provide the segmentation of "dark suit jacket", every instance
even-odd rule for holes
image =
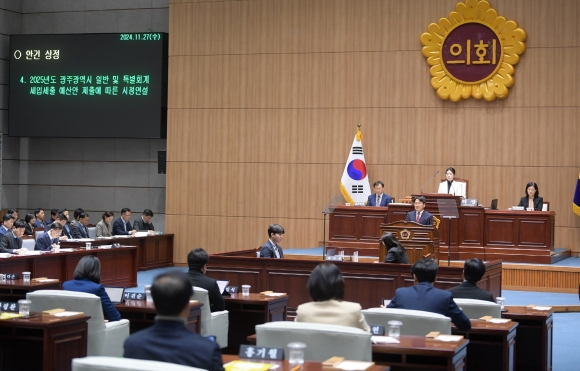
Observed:
[[[398,247],[393,247],[388,250],[387,256],[385,258],[384,263],[395,263],[408,264],[408,258],[406,252],[400,253]]]
[[[33,229],[34,227],[27,223],[26,224],[24,234],[29,236],[33,236],[34,235],[34,231]]]
[[[275,254],[272,242],[269,240],[263,244],[260,250],[260,257],[263,258],[276,258],[276,254]],[[280,246],[276,245],[278,249],[278,251],[280,258],[284,258],[283,250]]]
[[[67,224],[63,226],[62,233],[61,235],[65,236],[70,239],[73,238],[72,235],[72,230],[70,224],[67,223]]]
[[[486,301],[490,301],[496,303],[492,293],[489,292],[480,288],[474,283],[468,281],[464,281],[459,285],[450,289],[446,290],[452,293],[453,298],[485,300]]]
[[[217,284],[216,280],[206,276],[200,270],[194,269],[189,269],[188,273],[187,273],[190,278],[191,284],[194,286],[202,288],[208,291],[211,312],[221,311],[225,310],[225,303],[222,295]]]
[[[172,363],[213,371],[223,371],[222,355],[217,343],[187,329],[181,320],[158,319],[152,326],[132,334],[124,343],[124,357],[128,358],[157,361]]]
[[[381,197],[380,206],[386,207],[388,204],[392,202],[392,197],[385,193],[383,193]],[[376,194],[372,194],[368,197],[367,206],[376,206]]]
[[[122,218],[119,218],[114,221],[112,231],[114,236],[115,235],[130,235],[133,228],[128,220],[126,224]],[[124,223],[126,226],[126,230],[125,232]]]
[[[76,239],[85,238],[89,238],[88,229],[88,228],[77,221],[72,225],[71,230],[72,237]]]
[[[396,308],[427,311],[441,314],[451,318],[452,323],[460,330],[469,330],[472,324],[468,318],[455,303],[450,292],[436,288],[426,282],[422,282],[410,287],[400,288],[396,289],[395,295],[387,307],[390,308]]]
[[[22,239],[18,238],[15,239],[14,234],[10,231],[0,237],[0,253],[13,253],[15,249],[21,249],[22,247]]]
[[[36,241],[35,248],[35,250],[48,251],[52,250],[52,243],[56,242],[57,239],[52,239],[48,232],[45,232],[40,235]]]
[[[114,306],[105,290],[103,285],[93,282],[87,279],[75,280],[67,281],[62,284],[63,290],[90,293],[100,297],[102,305],[104,316],[110,321],[117,321],[121,319],[120,314]]]
[[[37,219],[34,224],[34,228],[46,228],[45,222],[44,221],[40,221]]]
[[[8,230],[3,226],[5,225],[0,225],[0,236],[8,232],[10,230]]]
[[[543,203],[543,198],[541,197],[535,197],[534,200],[534,210],[537,211],[542,211]],[[518,206],[522,206],[526,208],[527,209],[529,205],[528,197],[526,196],[525,196],[520,199],[520,204],[519,202]]]
[[[419,224],[425,225],[429,225],[429,226],[433,224],[433,215],[428,212],[425,210],[422,211],[421,217],[419,221]],[[406,214],[406,221],[416,221],[416,211],[413,211]]]
[[[134,229],[138,231],[143,231],[154,230],[154,227],[152,223],[151,222],[147,223],[141,218],[143,217],[140,217],[134,221],[132,230],[133,229]]]

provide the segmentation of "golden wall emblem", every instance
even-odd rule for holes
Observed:
[[[486,0],[467,0],[456,5],[456,10],[450,13],[448,18],[441,18],[438,23],[431,23],[428,27],[428,32],[422,34],[420,39],[423,46],[422,52],[430,66],[431,84],[441,99],[455,102],[472,97],[490,102],[497,98],[505,99],[514,83],[515,66],[519,61],[520,57],[525,51],[526,32],[518,26],[516,22],[498,15]]]

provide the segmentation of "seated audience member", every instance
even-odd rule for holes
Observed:
[[[11,231],[6,233],[0,237],[0,253],[10,253],[15,254],[19,253],[22,248],[22,240],[21,238],[24,232],[26,226],[26,222],[22,220],[17,220],[11,229]]]
[[[76,239],[85,238],[89,238],[89,234],[87,226],[89,219],[89,214],[84,212],[83,212],[79,214],[78,219],[72,226],[71,231],[72,236]]]
[[[80,208],[76,209],[75,210],[73,213],[74,220],[71,223],[71,227],[75,225],[79,221],[79,217],[82,213],[86,212],[84,210],[79,207]],[[67,218],[68,220],[68,215]]]
[[[62,231],[62,226],[59,222],[55,222],[51,224],[49,231],[43,233],[36,239],[35,250],[46,251],[51,251],[58,243],[59,237]]]
[[[413,203],[415,210],[406,214],[406,221],[413,221],[423,225],[433,225],[433,215],[428,212],[424,210],[426,205],[426,200],[424,196],[413,197]]]
[[[260,250],[260,258],[283,258],[284,256],[282,248],[278,244],[282,241],[284,233],[283,227],[278,224],[271,224],[268,229],[269,240],[263,244]]]
[[[297,322],[307,322],[329,324],[333,324],[358,328],[369,332],[370,328],[366,322],[361,312],[361,308],[360,304],[346,301],[343,301],[344,293],[344,279],[339,269],[335,264],[329,263],[320,263],[312,272],[307,284],[307,288],[310,295],[314,301],[299,305],[297,309],[295,320]]]
[[[11,230],[15,220],[12,214],[5,214],[4,213],[2,226],[0,226],[0,236],[5,234],[6,233]]]
[[[44,220],[45,213],[43,209],[39,208],[38,208],[34,210],[35,221],[34,224],[34,228],[46,228]]]
[[[45,224],[45,230],[47,231],[50,227],[51,224],[55,222],[57,217],[59,214],[58,210],[56,209],[51,209],[51,216],[50,214],[51,219],[47,222]]]
[[[101,282],[101,265],[99,260],[96,256],[90,255],[85,255],[78,263],[73,275],[73,280],[64,282],[62,285],[63,290],[90,293],[100,297],[104,316],[110,321],[117,321],[121,319],[120,313],[117,310],[112,303]]]
[[[68,219],[64,214],[60,213],[56,218],[56,222],[60,223],[62,226],[62,233],[61,240],[73,238],[72,235],[72,229],[69,222],[68,223]]]
[[[474,299],[495,302],[495,300],[492,293],[482,289],[477,286],[477,282],[481,280],[486,271],[485,264],[478,258],[465,260],[463,274],[464,281],[460,285],[446,290],[452,293],[454,299],[460,298],[465,299]]]
[[[192,285],[207,290],[210,303],[210,308],[211,312],[221,311],[225,310],[225,302],[215,279],[210,278],[205,275],[209,258],[209,256],[203,248],[197,248],[190,251],[187,258],[189,268],[188,275]]]
[[[131,210],[128,208],[124,208],[121,210],[121,214],[120,218],[116,219],[113,224],[113,235],[133,235],[137,232],[131,225],[129,221],[131,214]]]
[[[24,234],[29,236],[33,236],[34,234],[34,230],[35,226],[34,225],[36,220],[33,213],[28,213],[25,215],[25,219],[26,225]]]
[[[438,265],[433,259],[423,258],[414,263],[411,269],[415,282],[415,286],[396,289],[395,295],[387,307],[390,308],[396,308],[427,311],[429,312],[438,313],[451,318],[452,323],[460,330],[469,330],[471,327],[471,322],[454,301],[450,292],[433,287],[432,284],[435,281],[438,269]]]
[[[8,209],[7,213],[13,215],[15,221],[18,220],[19,220],[19,214],[18,210],[14,208],[9,208],[11,209]]]
[[[58,214],[64,214],[62,215],[66,216],[68,222],[70,223],[70,220],[69,211],[65,208],[58,210]]]
[[[136,219],[133,224],[133,228],[137,231],[154,231],[154,227],[151,221],[152,216],[153,218],[153,213],[150,209],[145,209],[143,212],[141,217]]]
[[[111,237],[112,235],[112,222],[114,217],[114,213],[110,211],[106,211],[106,212],[102,214],[102,220],[97,223],[96,228],[96,233],[97,237]]]
[[[207,339],[189,330],[186,326],[189,310],[189,303],[193,290],[187,275],[183,272],[171,271],[157,276],[153,282],[151,292],[157,313],[154,325],[132,334],[124,343],[124,358],[129,358],[173,363],[211,371],[223,371],[223,366],[221,352],[217,342]]]
[[[408,259],[406,251],[402,244],[398,240],[392,233],[388,232],[381,237],[381,243],[383,243],[387,250],[387,254],[385,258],[384,263],[397,263],[408,264]]]
[[[534,182],[529,182],[526,186],[526,195],[520,199],[518,206],[523,206],[527,210],[542,211],[543,207],[543,198],[539,196],[539,192],[537,184]]]
[[[392,198],[388,194],[384,193],[383,194],[384,184],[382,181],[376,181],[373,185],[375,193],[368,196],[367,206],[380,206],[384,207],[388,206],[388,204],[392,202]]]

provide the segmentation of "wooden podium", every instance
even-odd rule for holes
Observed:
[[[430,226],[422,225],[412,221],[400,221],[381,225],[381,235],[387,232],[393,233],[405,248],[408,256],[409,264],[412,264],[427,254],[432,254],[434,260],[439,262],[439,253],[440,235],[435,226]],[[379,261],[383,262],[387,253],[386,247],[380,242],[379,255]]]

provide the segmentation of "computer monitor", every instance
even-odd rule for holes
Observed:
[[[105,290],[110,299],[113,304],[122,304],[124,295],[125,288],[123,287],[110,287],[104,286]]]
[[[497,210],[498,199],[492,199],[491,204],[491,209],[493,210]]]

